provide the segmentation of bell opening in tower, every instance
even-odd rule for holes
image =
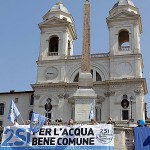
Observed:
[[[58,56],[58,52],[59,42],[59,38],[56,36],[54,36],[50,38],[49,43],[49,49],[48,56]]]
[[[122,30],[119,32],[118,39],[119,47],[119,51],[129,51],[130,50],[129,39],[129,32],[126,30]]]

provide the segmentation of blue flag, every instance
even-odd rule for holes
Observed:
[[[32,131],[34,133],[38,132],[43,126],[47,119],[47,118],[42,115],[38,114],[34,112],[32,114],[30,125],[30,131]]]
[[[17,117],[21,114],[20,113],[13,100],[11,100],[10,108],[9,111],[8,116],[8,120],[10,120],[13,124],[14,122],[14,120],[18,118]]]
[[[148,127],[135,127],[134,130],[134,136],[135,150],[150,150],[150,128]]]
[[[95,115],[95,99],[93,99],[93,101],[91,105],[91,109],[89,115],[89,120],[94,119]]]

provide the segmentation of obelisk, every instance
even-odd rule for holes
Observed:
[[[74,94],[75,104],[75,121],[87,121],[90,119],[88,118],[91,108],[91,104],[94,98],[95,100],[97,96],[92,88],[93,86],[93,81],[91,71],[91,63],[90,44],[90,2],[89,0],[85,0],[84,5],[83,30],[83,42],[82,53],[81,68],[81,72],[79,75],[79,80],[78,84],[79,88],[77,90]]]
[[[84,18],[83,27],[83,37],[82,54],[81,71],[80,75],[79,76],[79,88],[89,88],[93,86],[93,84],[91,72],[91,63],[90,46],[90,4],[89,0],[86,0],[84,6],[84,16],[83,20]]]

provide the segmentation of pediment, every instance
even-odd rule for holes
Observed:
[[[126,12],[122,11],[124,12],[117,13],[112,16],[108,17],[108,19],[122,19],[129,18],[133,18],[137,16],[137,14],[130,12]]]
[[[39,26],[46,25],[57,25],[69,23],[65,20],[61,19],[60,19],[56,17],[53,17],[49,19],[44,21],[45,22],[40,23]]]

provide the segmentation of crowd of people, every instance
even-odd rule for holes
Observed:
[[[147,127],[147,125],[146,125],[144,120],[138,120],[137,123],[137,127]],[[107,122],[106,123],[106,124],[110,124],[115,125],[115,122],[111,119],[113,118],[109,117]],[[62,122],[62,118],[60,119],[56,119],[54,122],[58,125],[62,125],[63,121]],[[68,123],[66,124],[70,126],[71,126],[75,124],[74,120],[73,119],[69,119]],[[91,119],[89,123],[87,124],[92,125],[98,124],[95,119]],[[52,120],[50,119],[48,119],[45,123],[45,125],[50,125]],[[30,120],[26,120],[25,125],[30,125]],[[14,124],[15,126],[19,125],[17,121],[18,120],[14,120]]]

